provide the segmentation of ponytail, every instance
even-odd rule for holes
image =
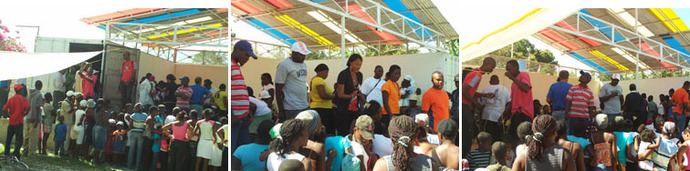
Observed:
[[[411,164],[416,154],[413,149],[414,144],[413,143],[417,136],[418,126],[411,117],[407,116],[400,116],[392,119],[388,128],[389,133],[393,142],[393,148],[392,159],[396,170],[402,170],[404,171],[411,170]]]
[[[301,120],[297,119],[292,119],[283,123],[280,130],[280,135],[270,142],[269,147],[271,151],[275,152],[281,156],[289,152],[287,150],[291,144],[295,142],[301,135],[303,130],[307,128]]]
[[[541,115],[534,119],[532,126],[532,131],[535,132],[531,135],[527,135],[526,138],[528,139],[527,143],[528,147],[528,155],[529,159],[537,161],[541,160],[544,151],[547,147],[545,146],[546,142],[546,137],[556,134],[556,121],[552,116],[548,115]]]

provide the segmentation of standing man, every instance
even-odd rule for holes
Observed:
[[[9,124],[7,130],[7,137],[5,142],[6,148],[4,152],[5,156],[10,156],[10,147],[12,142],[12,138],[16,135],[14,150],[13,155],[19,159],[21,158],[20,153],[20,148],[22,147],[23,139],[23,127],[24,117],[29,113],[30,107],[28,100],[18,92],[23,88],[21,84],[15,84],[13,88],[15,91],[15,95],[9,99],[3,108],[4,111],[10,114]]]
[[[121,68],[121,77],[120,84],[118,88],[118,90],[122,93],[121,96],[122,100],[121,102],[121,106],[125,106],[125,104],[130,103],[132,102],[131,97],[133,93],[132,91],[134,87],[134,84],[136,79],[134,73],[136,69],[136,64],[130,57],[130,53],[126,51],[125,51],[123,55],[124,61]]]
[[[674,91],[671,98],[671,101],[673,105],[672,116],[675,123],[680,130],[685,130],[686,125],[687,123],[686,118],[690,112],[687,111],[690,110],[690,107],[688,103],[690,102],[688,92],[687,92],[690,87],[690,81],[685,81],[682,88],[680,88]],[[678,135],[681,137],[682,139],[682,135]]]
[[[139,84],[139,90],[138,95],[139,93],[138,103],[140,103],[142,104],[144,109],[147,109],[154,105],[152,94],[152,90],[155,88],[150,80],[151,79],[147,77],[146,79]]]
[[[462,128],[463,132],[462,139],[462,157],[465,158],[467,153],[471,150],[472,141],[475,137],[476,132],[475,117],[474,110],[482,107],[475,96],[480,97],[488,97],[490,98],[494,96],[493,94],[485,94],[477,92],[480,83],[482,78],[482,74],[491,73],[496,65],[495,61],[492,57],[488,57],[483,60],[483,63],[481,67],[467,74],[463,82],[462,89],[463,87],[462,96],[462,115],[463,121]]]
[[[60,116],[63,116],[64,121],[63,122],[66,126],[66,130],[67,130],[65,135],[64,146],[65,151],[69,151],[68,150],[70,146],[70,136],[72,127],[75,123],[75,116],[76,108],[73,108],[72,105],[75,99],[75,93],[71,90],[66,93],[67,98],[64,100],[57,103],[60,103],[60,109],[59,107],[60,112]]]
[[[257,57],[254,53],[251,44],[245,40],[241,40],[235,44],[231,57],[231,99],[231,133],[231,154],[233,154],[236,148],[241,145],[249,142],[249,127],[250,119],[249,110],[250,106],[249,97],[245,81],[240,69],[240,67],[247,63],[250,57],[257,59]]]
[[[630,92],[627,96],[626,94],[624,105],[622,107],[624,112],[623,115],[626,120],[632,120],[634,125],[638,125],[645,123],[647,119],[646,116],[646,112],[644,115],[641,110],[641,106],[643,106],[643,99],[639,92],[636,89],[636,85],[634,84],[629,84]],[[683,125],[678,125],[681,126]]]
[[[175,83],[176,78],[174,75],[170,74],[169,73],[166,77],[167,83],[166,81],[165,92],[165,96],[164,103],[166,107],[166,111],[172,111],[176,104],[176,98],[175,93],[178,87],[178,84]]]
[[[436,132],[437,128],[437,124],[442,120],[450,118],[449,111],[449,100],[448,93],[443,89],[444,83],[444,79],[443,74],[439,71],[434,71],[431,76],[431,80],[433,87],[427,90],[424,94],[422,98],[422,113],[428,113],[431,123],[429,124]]]
[[[507,62],[505,76],[509,78],[513,82],[511,86],[511,97],[512,101],[510,106],[511,116],[511,123],[508,129],[508,136],[518,140],[517,133],[517,128],[519,124],[526,121],[531,122],[534,117],[534,110],[531,81],[528,73],[519,71],[519,63],[515,60],[511,60]]]
[[[2,80],[4,81],[0,81],[0,106],[4,106],[7,102],[8,101],[8,97],[12,80]],[[8,113],[3,110],[4,111],[0,111],[0,117],[4,118],[8,118],[9,117],[9,113]]]
[[[217,93],[216,92],[220,91],[219,90],[219,89],[212,86],[212,82],[210,79],[206,79],[203,81],[203,85],[208,91],[209,89],[210,95],[205,100],[203,105],[204,105],[205,108],[213,106],[215,104],[213,101],[213,95]],[[217,107],[219,107],[218,105]]]
[[[40,121],[41,112],[41,108],[43,105],[43,96],[41,93],[42,86],[42,82],[39,80],[35,82],[35,89],[31,90],[29,96],[30,109],[28,114],[25,118],[27,123],[26,126],[26,138],[28,143],[25,147],[23,152],[24,156],[30,156],[35,154],[38,146],[38,138],[39,134],[38,133]]]
[[[572,85],[568,83],[569,72],[565,70],[559,72],[558,82],[551,85],[547,95],[547,99],[546,100],[548,104],[552,107],[552,115],[556,121],[564,122],[566,118],[566,97]],[[565,122],[567,124],[569,122]]]
[[[366,97],[366,101],[369,102],[373,100],[379,103],[379,105],[383,104],[382,99],[381,88],[385,82],[386,81],[381,79],[382,75],[383,77],[384,70],[382,66],[378,64],[375,68],[374,72],[374,76],[367,79],[363,82],[361,89],[364,94]]]
[[[309,108],[308,97],[308,89],[306,81],[307,71],[306,65],[304,61],[306,57],[310,52],[304,43],[300,42],[296,42],[291,46],[292,53],[290,58],[287,58],[278,64],[277,68],[275,81],[277,93],[276,94],[280,120],[284,121],[287,120],[292,119],[299,113]]]
[[[203,105],[205,100],[206,99],[212,96],[209,90],[205,87],[201,85],[202,81],[202,77],[196,77],[195,80],[195,85],[191,85],[192,91],[193,90],[190,102],[191,108],[191,109],[195,110],[199,112],[203,111],[204,107]],[[201,119],[201,117],[198,118]]]
[[[480,124],[484,126],[483,130],[491,135],[493,141],[501,141],[503,133],[502,116],[506,108],[506,105],[511,102],[510,95],[510,91],[505,87],[500,84],[499,79],[497,75],[492,75],[490,79],[490,85],[482,91],[485,94],[495,94],[494,98],[490,98],[486,99],[486,102],[482,111],[481,121]]]
[[[66,95],[65,96],[67,82],[66,81],[65,73],[67,72],[67,69],[63,69],[58,72],[54,73],[52,80],[53,90],[52,96],[54,97],[54,102],[59,102],[65,99]],[[58,103],[54,103],[52,104],[54,109],[58,109],[60,104]]]
[[[622,88],[618,85],[620,77],[620,74],[612,74],[612,80],[609,84],[605,84],[600,90],[599,97],[600,101],[603,106],[602,108],[604,114],[607,114],[609,123],[609,125],[613,125],[616,116],[620,116],[622,114],[621,109],[621,104],[623,104],[624,100],[622,93]]]
[[[188,113],[190,112],[190,100],[193,91],[188,84],[189,83],[189,79],[187,76],[183,76],[185,77],[180,78],[181,84],[178,88],[175,93],[176,98],[177,96],[177,101],[176,106],[185,111]]]
[[[564,120],[570,122],[568,129],[568,135],[575,135],[575,129],[584,129],[588,130],[588,128],[575,128],[574,126],[579,124],[589,126],[591,122],[590,122],[596,115],[596,108],[594,104],[594,95],[587,85],[591,80],[591,76],[588,72],[580,71],[581,75],[579,79],[580,84],[571,87],[567,93],[566,99],[565,116]]]

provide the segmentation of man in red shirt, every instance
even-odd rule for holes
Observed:
[[[462,136],[462,157],[465,158],[467,153],[471,150],[471,145],[472,141],[477,133],[476,131],[475,114],[475,109],[481,108],[481,106],[476,98],[477,97],[493,97],[494,95],[490,93],[489,94],[485,94],[477,92],[478,87],[480,82],[481,82],[482,74],[487,74],[492,72],[496,65],[495,59],[488,57],[483,60],[483,63],[481,67],[471,72],[466,75],[463,81],[462,89],[462,127],[463,131]]]
[[[422,100],[422,107],[421,111],[428,114],[431,122],[429,125],[436,130],[438,129],[436,125],[442,120],[446,119],[450,117],[449,113],[449,107],[450,107],[448,94],[443,88],[444,82],[444,78],[442,73],[438,71],[432,72],[432,80],[433,86],[424,93]]]
[[[509,78],[513,82],[511,86],[511,101],[505,110],[510,111],[511,114],[510,118],[511,122],[508,129],[508,135],[512,139],[517,139],[517,128],[519,124],[526,121],[531,123],[534,116],[534,111],[531,81],[528,73],[519,71],[519,63],[515,60],[511,60],[507,62],[505,76]],[[507,117],[505,114],[503,118]]]
[[[95,91],[94,93],[95,88],[95,84],[98,78],[98,76],[93,74],[94,71],[92,66],[87,62],[85,64],[79,72],[79,76],[83,79],[82,83],[82,87],[84,95],[84,100],[89,99],[94,99],[95,97]]]
[[[12,137],[16,135],[15,149],[12,155],[17,156],[15,157],[20,158],[20,149],[23,143],[23,125],[24,117],[28,114],[30,107],[28,100],[18,92],[12,97],[10,98],[3,108],[3,111],[10,113],[10,117],[8,126],[7,131],[7,137],[5,143],[6,147],[5,152],[5,156],[9,156],[10,146],[12,142]],[[14,87],[15,93],[21,90],[23,86],[19,84],[15,84]]]
[[[123,106],[128,103],[132,103],[131,96],[133,93],[132,91],[134,87],[135,78],[134,72],[136,69],[136,63],[132,60],[130,58],[130,53],[126,51],[125,51],[123,55],[124,61],[121,68],[122,73],[121,74],[121,81],[118,90],[121,91],[122,105]]]

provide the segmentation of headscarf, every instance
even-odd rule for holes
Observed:
[[[300,112],[295,118],[295,119],[299,119],[303,121],[308,127],[308,131],[310,135],[314,132],[317,126],[321,121],[320,122],[320,117],[318,113],[314,110],[307,110]]]

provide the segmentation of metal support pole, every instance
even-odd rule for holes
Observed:
[[[345,14],[341,16],[341,57],[344,65],[345,64],[346,66],[346,52],[345,31],[345,26],[346,22],[345,19],[345,15],[349,15],[349,0],[346,0],[345,3]]]
[[[173,57],[173,63],[177,63],[177,49],[175,49]]]
[[[511,43],[511,50],[510,55],[511,59],[515,57],[513,55],[514,47],[514,43]]]
[[[205,55],[206,51],[202,51],[202,65],[205,65]]]
[[[636,54],[637,61],[636,70],[636,84],[638,87],[640,86],[639,81],[640,74],[639,71],[640,61],[639,57],[641,49],[641,46],[638,46],[638,50]],[[638,38],[638,45],[642,44],[641,43],[641,37],[638,28],[639,23],[638,16],[639,15],[638,8],[635,8],[635,22],[636,20],[635,29],[636,34],[637,32]]]

